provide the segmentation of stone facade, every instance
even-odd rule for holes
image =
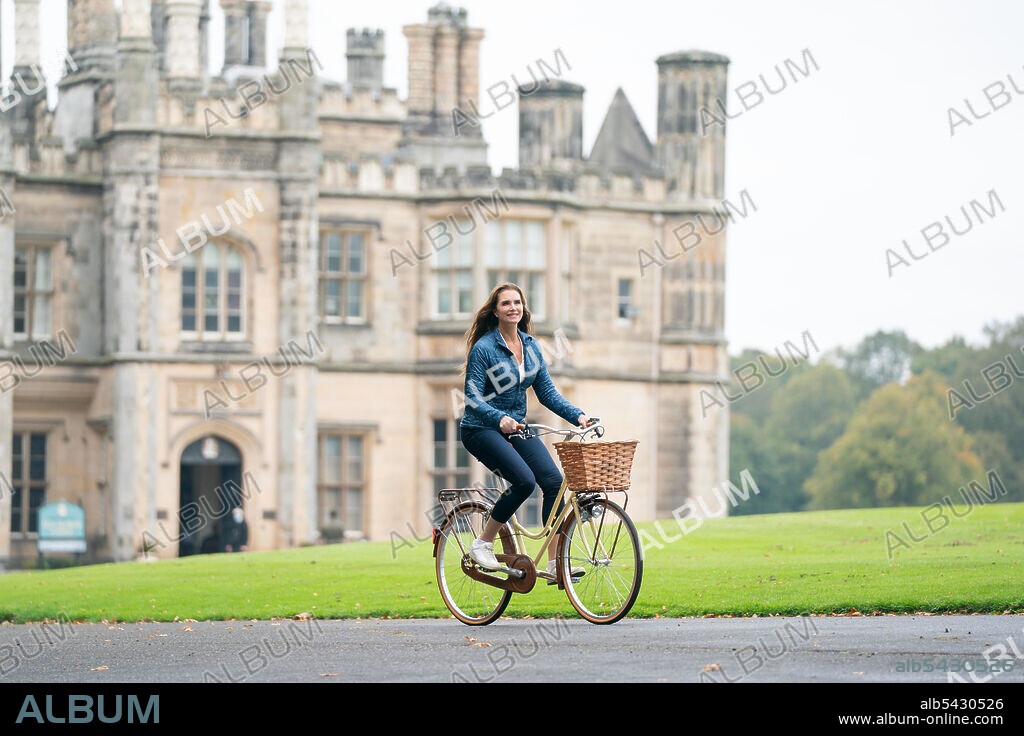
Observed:
[[[159,558],[203,550],[228,505],[243,505],[252,549],[273,549],[339,538],[380,540],[426,533],[437,487],[488,481],[483,468],[459,452],[453,394],[465,356],[464,332],[496,280],[513,279],[525,287],[537,334],[552,349],[550,371],[564,397],[605,422],[610,438],[639,439],[628,510],[639,520],[665,518],[685,500],[710,493],[727,476],[728,412],[715,408],[703,418],[698,392],[729,375],[724,335],[724,231],[707,237],[698,249],[640,273],[637,251],[657,240],[678,252],[671,230],[707,212],[722,198],[724,138],[696,136],[692,91],[702,78],[724,87],[726,58],[692,51],[659,60],[659,132],[652,145],[621,93],[589,158],[582,155],[582,88],[565,82],[522,102],[524,167],[492,175],[479,125],[454,136],[451,107],[479,106],[479,29],[470,28],[465,11],[437,5],[424,23],[404,27],[409,44],[409,98],[382,86],[383,32],[350,31],[350,68],[360,78],[338,83],[323,79],[316,50],[308,48],[308,2],[286,0],[284,44],[276,69],[265,69],[267,3],[224,0],[229,52],[220,75],[204,69],[209,0],[123,0],[120,18],[112,0],[68,0],[70,55],[56,110],[16,83],[17,102],[0,114],[0,189],[12,205],[0,218],[0,516],[0,564],[17,566],[36,556],[32,516],[41,501],[69,500],[85,508],[90,560],[130,560],[148,546]],[[16,0],[18,65],[38,54],[38,1]],[[40,347],[61,335],[72,343],[60,358],[39,362]],[[561,424],[531,393],[529,417],[539,422]],[[225,487],[243,493],[219,504],[214,499]]]

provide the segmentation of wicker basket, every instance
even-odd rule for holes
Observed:
[[[570,490],[576,491],[591,490],[627,490],[630,485],[630,473],[636,446],[638,440],[610,442],[590,442],[566,441],[554,443]]]

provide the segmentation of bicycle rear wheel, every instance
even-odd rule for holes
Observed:
[[[622,508],[608,499],[598,498],[587,504],[588,519],[580,525],[574,513],[569,516],[564,527],[564,539],[558,563],[569,601],[579,614],[592,623],[599,624],[614,623],[626,615],[634,603],[640,590],[643,568],[642,551],[635,525]],[[585,573],[574,581],[570,574],[571,567],[582,567]]]
[[[447,607],[456,618],[468,625],[485,625],[497,620],[506,608],[512,596],[512,591],[505,591],[469,577],[464,571],[464,555],[481,532],[486,521],[489,507],[480,502],[467,502],[456,507],[441,527],[436,560],[437,581],[442,598]],[[512,532],[507,525],[501,529],[494,542],[494,554],[515,554]]]

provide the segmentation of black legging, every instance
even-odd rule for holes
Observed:
[[[505,523],[533,491],[535,485],[540,485],[543,496],[542,524],[547,522],[561,486],[563,477],[547,449],[538,437],[528,439],[512,438],[510,442],[501,432],[491,429],[461,428],[461,440],[466,450],[489,469],[510,484],[496,503],[490,516],[500,523]]]

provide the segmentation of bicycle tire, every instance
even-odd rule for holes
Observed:
[[[633,580],[622,590],[624,564],[620,570],[614,570],[610,557],[605,564],[596,564],[589,553],[589,545],[581,545],[577,540],[583,538],[583,531],[577,536],[578,525],[575,514],[569,514],[562,529],[562,539],[559,550],[558,563],[566,594],[572,607],[585,619],[593,624],[604,625],[614,623],[628,614],[638,596],[642,582],[643,566],[643,556],[638,533],[632,520],[618,504],[606,499],[596,499],[588,504],[588,508],[605,507],[601,515],[606,525],[610,514],[616,515],[623,525],[617,531],[620,535],[624,528],[632,546],[630,558]],[[616,607],[601,611],[596,611],[582,599],[594,590],[598,591],[612,589],[618,602]],[[569,568],[575,563],[584,567],[585,574],[574,583]],[[611,532],[611,527],[600,526],[600,536],[604,541],[606,531]],[[611,542],[613,553],[621,539],[617,537]],[[594,532],[593,524],[589,521],[585,524]],[[603,596],[597,594],[598,601]]]
[[[481,530],[470,521],[463,519],[471,514],[480,514],[482,520],[491,509],[486,504],[476,501],[468,501],[457,505],[442,523],[435,564],[438,587],[443,601],[454,617],[466,625],[477,626],[490,624],[502,615],[510,602],[513,592],[503,590],[469,578],[461,569],[461,550],[453,535],[461,533],[460,539],[467,550],[474,536]],[[506,524],[500,529],[495,541],[495,553],[515,552],[511,528]],[[480,597],[488,602],[475,616],[466,611],[467,603],[459,599],[467,597],[464,593],[469,593],[469,598]],[[445,569],[445,559],[450,560],[449,569]],[[454,579],[458,574],[457,581],[448,579],[450,573]]]

